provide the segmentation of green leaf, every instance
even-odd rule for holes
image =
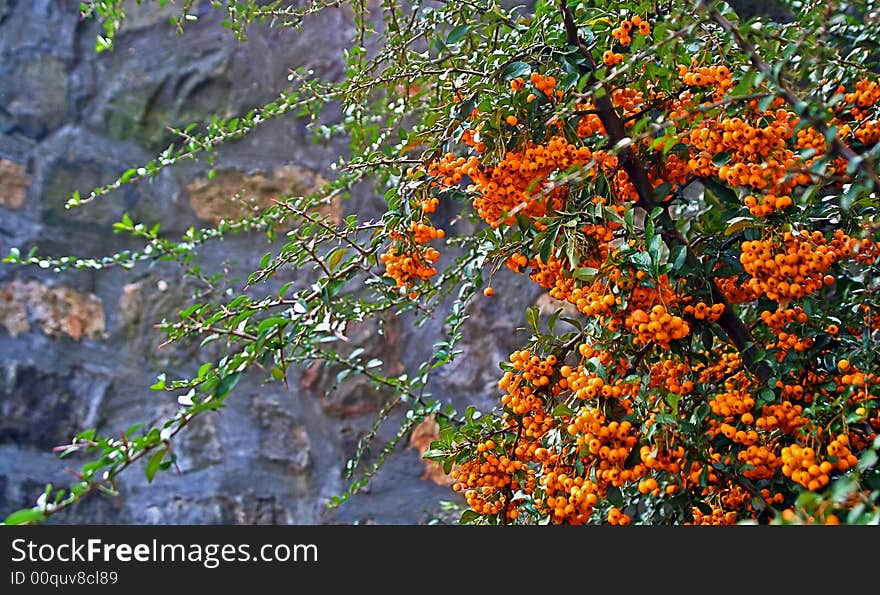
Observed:
[[[571,416],[574,415],[574,411],[564,403],[562,403],[553,408],[552,415],[555,417]]]
[[[237,384],[240,379],[241,374],[240,372],[236,372],[223,377],[218,384],[214,392],[214,398],[220,398],[225,397]]]
[[[520,77],[526,77],[530,75],[532,71],[531,66],[527,63],[519,61],[515,61],[505,66],[500,75],[501,79],[507,81]]]
[[[167,451],[167,448],[159,448],[149,459],[146,465],[145,471],[148,483],[152,482],[158,470]]]
[[[720,167],[729,163],[732,159],[732,151],[727,151],[715,155],[712,160],[713,165]]]
[[[598,274],[599,270],[595,268],[591,267],[581,267],[576,269],[572,273],[572,275],[575,279],[587,282],[592,281],[594,277]]]
[[[463,25],[456,27],[451,31],[447,37],[446,42],[447,45],[451,45],[456,43],[460,41],[464,38],[471,28],[471,25]]]
[[[463,512],[460,518],[459,523],[463,525],[471,524],[482,516],[473,510],[469,509]]]
[[[872,467],[877,463],[878,459],[877,453],[873,450],[866,450],[860,457],[858,462],[857,467],[860,471],[864,471]]]
[[[621,491],[619,487],[610,486],[607,490],[607,498],[610,503],[615,506],[620,508],[624,506],[624,501],[623,496]]]
[[[752,217],[742,216],[740,217],[735,217],[730,219],[724,233],[727,237],[748,228],[760,228]]]
[[[530,328],[534,333],[538,333],[539,309],[534,306],[527,308],[526,313],[527,322]]]
[[[157,378],[157,382],[149,387],[153,390],[164,390],[166,387],[166,373],[160,373]]]
[[[330,270],[334,270],[337,266],[341,260],[344,255],[348,252],[348,248],[341,247],[333,251],[329,256],[327,260],[327,265]]]
[[[713,178],[707,178],[702,181],[706,191],[715,196],[720,201],[730,204],[739,204],[738,198],[735,192],[727,186],[722,184]]]
[[[675,246],[672,251],[673,256],[673,268],[680,271],[684,265],[687,254],[687,248],[684,246]]]
[[[46,516],[44,512],[38,508],[31,508],[27,509],[22,509],[14,512],[5,518],[3,525],[16,525],[36,523],[45,520]]]

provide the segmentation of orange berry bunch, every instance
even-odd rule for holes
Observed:
[[[613,66],[623,62],[624,58],[623,54],[616,53],[611,50],[607,50],[603,52],[602,59],[603,63],[607,66]]]
[[[624,46],[629,46],[632,42],[632,35],[635,31],[643,35],[650,35],[651,31],[651,26],[649,21],[644,19],[640,16],[636,15],[630,19],[624,19],[617,27],[613,29],[611,33],[614,40]]]
[[[515,253],[507,258],[505,262],[507,268],[519,274],[529,263],[529,259],[526,255],[519,253]]]
[[[420,246],[398,253],[396,246],[390,246],[387,251],[380,256],[380,260],[385,266],[386,270],[385,275],[396,281],[396,286],[406,291],[411,298],[415,298],[417,294],[412,288],[417,280],[425,281],[438,273],[434,264],[440,259],[440,253],[432,247]]]
[[[691,524],[705,526],[721,526],[736,525],[738,518],[736,512],[730,511],[726,511],[722,508],[712,507],[710,513],[706,514],[697,507],[693,507],[692,512],[693,520]]]
[[[836,464],[826,460],[820,462],[816,451],[810,447],[802,447],[796,443],[785,447],[781,450],[782,467],[782,473],[793,481],[812,491],[816,491],[828,485],[830,479],[830,475],[834,470],[845,471],[857,464],[858,460],[851,452],[848,447],[848,438],[844,433],[830,443],[827,448],[836,454],[829,455],[836,458]]]
[[[869,146],[876,144],[880,139],[880,122],[871,116],[870,108],[874,107],[880,100],[880,86],[877,82],[866,79],[861,79],[856,84],[855,90],[844,95],[845,102],[852,106],[850,112],[853,119],[858,122],[853,132],[856,139],[864,145]]]
[[[646,469],[661,472],[666,472],[673,476],[679,475],[683,469],[682,462],[685,456],[685,450],[681,445],[673,446],[668,446],[662,443],[649,444],[642,445],[639,450],[640,460]],[[667,493],[674,493],[674,490],[670,491],[667,485]]]
[[[600,398],[611,399],[626,410],[631,410],[631,401],[636,395],[639,387],[637,383],[630,383],[621,378],[607,381],[590,371],[582,365],[578,365],[575,369],[570,366],[561,366],[560,371],[561,379],[559,383],[560,387],[571,391],[574,396],[580,400],[596,402],[595,400]],[[587,358],[592,357],[592,348],[586,345],[581,345],[581,353],[591,353]],[[600,352],[605,355],[609,352]],[[608,364],[608,359],[604,365]],[[600,357],[600,361],[604,358]]]
[[[416,243],[423,244],[429,243],[431,240],[442,238],[445,236],[444,230],[435,228],[429,223],[413,222],[410,227],[409,231],[413,239]]]
[[[550,469],[542,475],[540,483],[545,494],[544,498],[535,499],[537,509],[551,515],[551,520],[557,524],[583,525],[588,522],[603,494],[596,483],[579,475],[570,475],[564,471],[558,471]]]
[[[678,65],[678,72],[679,78],[688,86],[698,87],[713,86],[725,90],[732,85],[732,73],[728,67],[724,65],[717,65],[698,67],[694,66],[690,67],[683,65]]]
[[[802,324],[807,322],[808,317],[802,307],[798,306],[793,308],[779,309],[773,312],[765,310],[761,312],[760,317],[763,322],[772,330],[777,334],[790,324],[797,322]]]
[[[701,301],[694,305],[688,305],[684,307],[683,311],[686,315],[690,315],[697,320],[704,320],[708,322],[716,322],[721,316],[725,309],[725,305],[722,303],[718,303],[710,305]]]
[[[853,241],[838,229],[832,242],[827,242],[822,232],[784,232],[781,242],[775,238],[742,242],[740,260],[745,270],[751,277],[747,284],[752,290],[780,303],[802,298],[815,292],[823,286],[825,272],[837,261],[851,254]]]
[[[757,445],[753,444],[738,453],[737,459],[749,467],[743,470],[743,476],[753,480],[770,479],[782,465],[782,461],[773,450],[773,448],[767,445]]]
[[[647,312],[641,309],[636,309],[627,316],[624,323],[627,328],[635,334],[633,341],[634,345],[646,345],[652,342],[662,348],[668,348],[672,340],[684,339],[690,332],[690,325],[682,318],[667,311],[666,305],[657,304]]]
[[[637,442],[637,437],[635,429],[630,422],[607,421],[606,417],[597,409],[583,406],[567,429],[569,435],[576,436],[579,449],[587,464],[591,466],[600,486],[611,486],[618,487],[627,482],[637,480],[646,473],[645,465],[637,464],[631,468],[627,467],[627,461]]]
[[[557,93],[555,89],[557,82],[556,78],[554,76],[550,75],[545,76],[537,72],[530,73],[530,82],[534,85],[535,89],[544,94],[548,99],[552,99],[561,97],[561,92]]]
[[[650,370],[650,382],[649,386],[653,388],[662,386],[671,393],[687,395],[694,391],[694,382],[689,379],[685,379],[685,376],[690,373],[691,368],[684,360],[660,359],[651,365]]]
[[[572,145],[563,136],[555,136],[542,143],[530,143],[519,150],[509,151],[496,166],[482,165],[475,155],[466,159],[449,154],[429,166],[429,172],[442,179],[444,185],[453,186],[458,184],[466,174],[473,182],[467,189],[473,196],[474,208],[482,219],[491,226],[497,228],[502,224],[511,226],[515,221],[515,214],[520,213],[530,218],[541,217],[547,214],[548,195],[553,209],[561,208],[564,191],[560,188],[551,189],[547,180],[554,171],[567,169],[574,165],[587,163],[593,155],[589,148]]]
[[[793,404],[791,401],[785,400],[780,403],[773,403],[762,406],[760,415],[755,422],[755,426],[762,430],[771,431],[778,430],[788,435],[794,435],[798,428],[809,423],[809,420],[803,416],[803,406],[799,404]]]
[[[717,394],[709,402],[712,412],[723,419],[731,419],[735,416],[742,416],[752,411],[755,405],[755,400],[750,391],[751,387],[749,382],[745,380],[742,374],[736,374],[724,382],[725,391]]]
[[[630,525],[632,521],[631,517],[616,507],[611,507],[607,514],[607,520],[610,525],[618,525],[623,526]]]
[[[753,302],[758,299],[759,295],[754,292],[749,286],[740,282],[738,277],[733,276],[729,277],[715,277],[716,284],[729,303],[733,304]]]
[[[533,269],[530,278],[541,287],[549,290],[549,295],[555,299],[563,301],[572,301],[575,287],[575,282],[573,278],[563,274],[563,271],[568,270],[566,265],[561,259],[551,255],[546,263],[536,258],[530,260],[529,265]]]
[[[480,514],[493,515],[505,512],[507,518],[513,520],[517,515],[517,511],[508,495],[521,488],[530,493],[534,489],[535,483],[534,472],[526,467],[522,461],[512,459],[503,454],[497,454],[495,440],[489,439],[476,445],[476,457],[456,465],[451,472],[454,482],[451,488],[455,491],[463,491],[466,501],[471,508]]]
[[[758,435],[756,431],[752,430],[746,430],[738,429],[733,425],[726,423],[722,423],[719,427],[720,433],[733,442],[739,444],[748,445],[754,445],[758,440]]]
[[[792,197],[788,195],[777,196],[773,194],[768,194],[756,197],[755,195],[749,194],[743,198],[743,204],[748,207],[751,214],[757,217],[765,217],[777,211],[781,211],[793,205]]]

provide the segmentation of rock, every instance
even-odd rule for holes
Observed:
[[[234,509],[235,523],[241,525],[285,525],[292,524],[293,520],[290,513],[275,497],[255,496],[237,498],[237,505]]]
[[[26,190],[30,183],[29,179],[25,172],[24,167],[12,161],[0,158],[0,207],[4,207],[12,209],[19,209],[23,207],[25,202]]]
[[[256,396],[253,401],[260,430],[260,455],[269,461],[283,464],[286,468],[295,473],[302,473],[309,469],[311,462],[311,445],[307,430],[283,409],[277,400],[260,396]]]
[[[217,424],[216,416],[208,414],[203,414],[194,419],[188,426],[186,431],[181,434],[181,438],[175,442],[176,463],[181,472],[185,473],[204,469],[222,462],[224,450]]]
[[[51,54],[39,54],[31,59],[19,63],[11,76],[16,83],[14,88],[0,88],[0,101],[16,123],[15,128],[30,138],[41,138],[64,123],[68,110],[68,73],[65,61]]]
[[[141,282],[132,282],[124,285],[119,299],[118,307],[120,320],[120,324],[123,328],[136,327],[143,317],[144,312],[143,293],[143,286]]]
[[[133,520],[136,524],[149,525],[163,525],[196,524],[204,525],[219,524],[231,524],[235,518],[236,506],[232,498],[225,496],[212,496],[201,498],[176,496],[172,496],[161,504],[151,504],[133,512]]]
[[[410,436],[409,443],[409,448],[415,449],[421,456],[429,449],[432,442],[440,439],[439,429],[439,425],[434,416],[431,415],[413,429]],[[420,479],[430,480],[439,485],[446,486],[451,486],[454,481],[452,477],[444,472],[442,463],[432,460],[424,459],[425,470]]]
[[[275,497],[258,496],[253,494],[246,494],[236,497],[223,496],[195,497],[172,497],[161,505],[153,504],[134,514],[134,523],[148,525],[207,524],[272,525],[292,524],[293,520],[290,514]]]
[[[173,28],[169,21],[170,18],[179,15],[181,11],[180,7],[172,3],[163,6],[135,0],[125,0],[124,6],[125,16],[117,33],[118,37],[135,33],[147,28],[155,26]]]
[[[224,219],[231,220],[254,215],[277,200],[292,196],[306,196],[314,192],[326,182],[318,173],[295,165],[286,165],[275,168],[271,173],[261,172],[247,173],[230,169],[218,171],[214,179],[198,178],[189,183],[186,188],[189,195],[190,205],[200,219],[214,223]],[[341,211],[339,201],[337,200],[319,211],[337,224],[341,221]]]
[[[34,280],[30,281],[14,280],[0,286],[0,324],[13,336],[29,331],[31,322],[35,323],[45,334],[56,337],[64,334],[77,341],[83,338],[102,339],[105,335],[105,318],[102,300],[94,294],[81,292],[66,286],[48,286]]]
[[[44,450],[66,443],[76,434],[84,429],[96,427],[100,423],[101,407],[112,381],[106,375],[81,368],[72,369],[69,374],[47,373],[33,366],[14,366],[7,374],[0,388],[0,414],[0,443],[29,444]]]
[[[27,2],[7,0],[0,5],[0,130],[33,139],[43,138],[64,123],[71,115],[69,75],[74,55],[74,40],[78,12],[76,3],[50,0],[31,0]]]
[[[542,293],[538,298],[534,304],[538,309],[541,317],[549,317],[561,309],[562,313],[561,316],[576,318],[581,315],[575,305],[567,301],[558,300],[553,298],[547,293]]]
[[[125,184],[89,203],[70,209],[66,206],[74,191],[86,197],[95,189],[114,182],[127,170],[147,162],[152,157],[134,145],[114,140],[78,126],[63,126],[40,144],[41,156],[35,168],[33,194],[42,200],[40,215],[43,223],[51,227],[62,226],[66,236],[75,230],[79,236],[95,235],[95,250],[103,254],[111,253],[121,247],[119,243],[125,237],[107,233],[125,212],[136,222],[152,225],[161,221],[165,231],[189,227],[190,221],[181,216],[177,201],[179,192],[168,170],[146,180]],[[77,251],[77,255],[83,255],[83,249]]]

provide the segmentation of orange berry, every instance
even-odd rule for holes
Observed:
[[[484,296],[489,297],[490,297],[495,294],[494,293],[494,289],[491,287],[486,287],[483,291]]]
[[[516,126],[518,123],[518,119],[517,117],[513,115],[509,115],[506,119],[507,124],[511,126]]]
[[[835,283],[835,277],[829,274],[825,275],[823,279],[824,285],[829,286]]]
[[[845,372],[849,368],[851,364],[849,360],[847,359],[840,359],[837,364],[838,368],[841,372]]]

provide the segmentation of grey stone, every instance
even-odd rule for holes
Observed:
[[[111,380],[106,376],[79,368],[71,370],[69,375],[47,374],[37,368],[29,366],[17,366],[13,365],[7,368],[6,377],[0,389],[0,414],[0,443],[28,444],[45,450],[67,443],[76,433],[99,424],[101,420],[101,406],[107,394]]]
[[[280,463],[293,472],[301,473],[307,470],[311,463],[311,442],[305,428],[297,422],[295,418],[283,410],[279,402],[275,399],[257,396],[253,401],[259,425],[260,439],[260,455],[269,461]]]

